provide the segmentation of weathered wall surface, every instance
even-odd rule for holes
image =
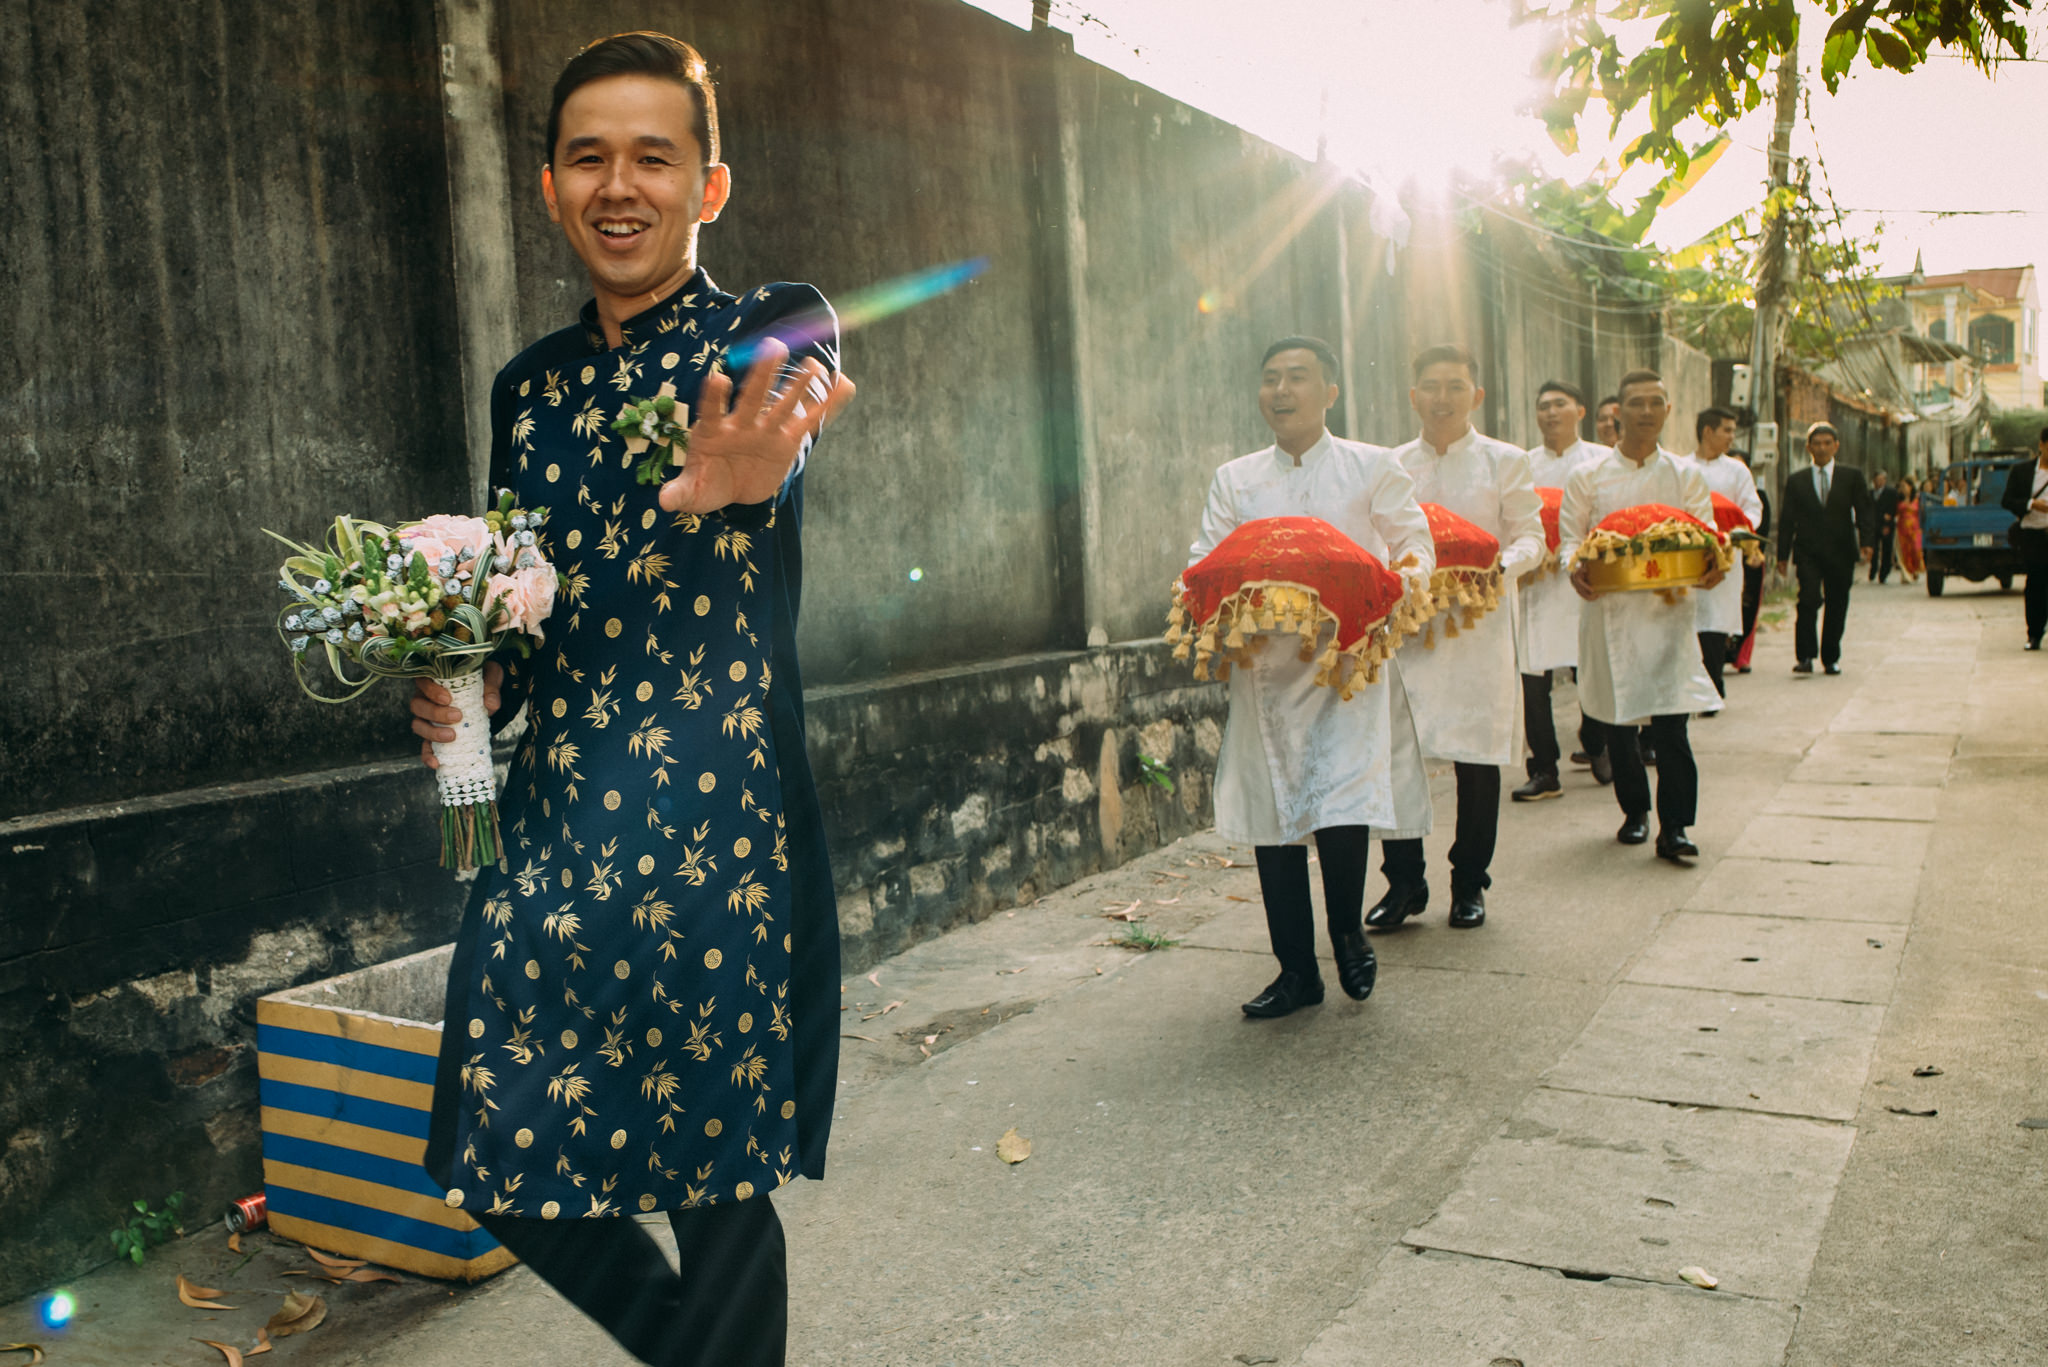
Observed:
[[[17,587],[0,678],[0,1214],[0,1300],[96,1259],[124,1201],[184,1188],[199,1219],[259,1183],[251,1025],[256,996],[446,940],[464,888],[435,867],[430,788],[409,758],[397,692],[341,710],[300,699],[273,636],[267,526],[308,531],[344,508],[389,518],[460,503],[468,482],[462,356],[477,352],[480,279],[516,279],[519,341],[560,326],[585,296],[581,275],[537,203],[540,127],[559,64],[594,35],[657,26],[699,42],[720,74],[735,203],[705,237],[704,261],[724,285],[808,278],[834,296],[942,262],[988,256],[980,282],[847,338],[861,397],[812,463],[804,650],[811,730],[852,966],[1207,824],[1223,694],[1170,663],[1155,638],[1213,467],[1264,442],[1255,407],[1256,359],[1273,335],[1318,331],[1345,351],[1357,437],[1390,444],[1411,436],[1407,360],[1416,345],[1465,339],[1501,379],[1487,423],[1522,440],[1532,375],[1611,373],[1654,353],[1654,334],[1600,312],[1598,355],[1565,281],[1532,290],[1488,228],[1422,222],[1391,273],[1363,191],[1073,56],[1062,34],[1021,32],[952,0],[553,6],[534,0],[441,0],[440,9],[381,0],[256,10],[211,0],[166,25],[159,7],[98,0],[78,7],[0,10],[0,302],[13,326],[0,339],[0,476],[9,481],[0,562]],[[495,259],[450,228],[501,205],[509,182],[511,224]],[[444,109],[440,41],[494,32],[495,51],[451,53]],[[1142,781],[1141,754],[1168,765],[1175,792]],[[502,147],[503,176],[477,174],[478,149]]]
[[[7,490],[0,558],[14,592],[0,632],[0,816],[363,761],[394,750],[389,708],[318,709],[303,702],[269,629],[278,595],[263,570],[279,558],[263,527],[306,537],[343,508],[382,518],[452,501],[464,487],[445,230],[446,206],[431,13],[403,0],[345,0],[317,7],[255,7],[211,0],[177,10],[135,0],[73,4],[0,6],[0,317],[0,478]]]

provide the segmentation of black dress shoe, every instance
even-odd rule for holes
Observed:
[[[1657,767],[1657,756],[1655,750],[1647,745],[1643,745],[1640,750],[1640,754],[1642,762],[1646,768]]]
[[[1531,776],[1526,783],[1511,791],[1511,799],[1516,802],[1525,802],[1562,797],[1561,782],[1555,773]]]
[[[1796,674],[1809,674],[1813,673],[1813,662],[1810,660],[1799,660],[1794,666],[1792,671]]]
[[[1660,831],[1657,841],[1655,853],[1659,858],[1676,863],[1699,857],[1699,849],[1687,836],[1683,827]]]
[[[1823,664],[1823,670],[1824,674],[1830,676],[1838,676],[1842,672],[1838,664]]]
[[[1749,675],[1752,671],[1752,666],[1737,666],[1734,672],[1739,675]]]
[[[1255,998],[1243,1004],[1241,1009],[1246,1016],[1257,1018],[1279,1018],[1304,1007],[1321,1004],[1326,993],[1320,977],[1307,977],[1291,970],[1285,970]]]
[[[1583,767],[1596,764],[1595,758],[1584,751],[1574,751],[1569,757],[1570,762],[1574,765]]]
[[[1591,765],[1592,773],[1598,783],[1603,786],[1610,785],[1613,781],[1612,760],[1605,751],[1592,758]]]
[[[1409,917],[1419,915],[1427,908],[1428,889],[1425,883],[1403,888],[1389,887],[1388,891],[1367,913],[1364,919],[1365,925],[1374,930],[1392,930],[1397,928]]]
[[[1371,996],[1376,981],[1377,961],[1375,951],[1361,929],[1333,937],[1333,952],[1340,986],[1347,996],[1362,1002]]]
[[[2038,651],[2042,649],[2042,640],[2038,637],[2033,637],[2028,639],[2025,649],[2029,651]]]
[[[1639,845],[1647,842],[1649,835],[1647,815],[1627,815],[1622,825],[1617,832],[1616,839],[1621,843],[1628,845]]]
[[[1484,924],[1486,915],[1483,892],[1475,890],[1466,892],[1453,892],[1453,903],[1447,920],[1451,927],[1460,929],[1477,928]]]

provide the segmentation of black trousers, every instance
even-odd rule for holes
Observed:
[[[1746,639],[1754,631],[1764,589],[1766,570],[1763,564],[1752,565],[1745,562],[1743,567],[1744,583],[1742,599],[1742,637]]]
[[[1838,663],[1856,562],[1852,560],[1844,564],[1818,564],[1802,559],[1795,561],[1798,590],[1795,629],[1795,653],[1800,662],[1810,662],[1817,657],[1825,666]]]
[[[1704,667],[1718,694],[1725,698],[1724,668],[1731,640],[1725,632],[1702,632],[1697,635]]]
[[[1530,753],[1526,763],[1529,778],[1557,775],[1561,755],[1552,704],[1552,677],[1549,672],[1521,675],[1526,738]]]
[[[670,1211],[679,1251],[680,1273],[672,1269],[656,1240],[630,1216],[547,1220],[476,1214],[479,1223],[558,1292],[608,1331],[628,1352],[654,1367],[783,1367],[787,1334],[786,1246],[780,1220],[765,1193],[745,1201]]]
[[[1313,979],[1318,976],[1306,847],[1297,845],[1255,847],[1254,852],[1273,950],[1282,968]],[[1359,825],[1322,828],[1314,832],[1324,886],[1326,922],[1333,941],[1340,935],[1363,933],[1363,893],[1367,876],[1370,827]]]
[[[1661,829],[1674,830],[1691,826],[1697,817],[1698,770],[1689,742],[1688,717],[1684,714],[1654,716],[1646,729],[1656,749],[1658,774],[1654,804]],[[1647,815],[1653,808],[1647,770],[1640,753],[1637,729],[1631,726],[1605,726],[1614,777],[1613,790],[1624,813],[1631,816]]]
[[[1872,582],[1886,582],[1893,568],[1894,552],[1894,533],[1888,529],[1880,533],[1870,565],[1869,577]]]
[[[2040,640],[2048,629],[2048,530],[2033,528],[2021,528],[2018,548],[2025,570],[2024,598],[2026,629],[2029,640]]]
[[[1457,812],[1455,838],[1449,854],[1453,895],[1484,890],[1491,886],[1489,868],[1497,843],[1502,774],[1498,766],[1461,763],[1454,764],[1457,792]],[[1414,887],[1426,883],[1425,843],[1420,839],[1390,839],[1383,841],[1382,871],[1391,887]]]

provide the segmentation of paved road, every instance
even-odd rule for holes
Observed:
[[[2048,657],[2020,653],[2017,595],[1858,588],[1842,678],[1790,676],[1789,632],[1770,636],[1721,717],[1694,725],[1704,776],[1699,865],[1683,871],[1613,842],[1614,801],[1581,772],[1562,800],[1506,809],[1487,928],[1453,933],[1437,907],[1381,946],[1380,993],[1254,1024],[1235,1009],[1272,975],[1248,852],[1200,838],[906,953],[846,985],[844,1086],[830,1179],[778,1195],[792,1250],[793,1364],[1212,1364],[1820,1367],[2048,1362],[2048,1131],[2019,1124],[2048,1114],[2048,946],[2041,893],[2048,777]],[[375,1319],[369,1298],[297,1348],[333,1363],[626,1362],[610,1344],[519,1270],[438,1310]],[[1103,911],[1132,905],[1178,946],[1146,954],[1101,943],[1123,928]],[[1034,1144],[1029,1161],[1011,1168],[994,1151],[1012,1125]],[[1720,1280],[1710,1293],[1680,1278],[1696,1265]],[[1439,884],[1448,831],[1430,841]]]

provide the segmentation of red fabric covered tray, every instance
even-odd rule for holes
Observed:
[[[1712,493],[1711,497],[1716,526],[1724,535],[1740,530],[1753,530],[1753,525],[1749,518],[1733,500],[1719,493]]]
[[[1499,604],[1501,595],[1500,546],[1498,538],[1439,504],[1420,504],[1435,543],[1436,565],[1430,585],[1434,611],[1424,633],[1425,648],[1435,648],[1434,621],[1441,616],[1446,636],[1456,636],[1462,628],[1469,628]]]
[[[1222,654],[1215,677],[1227,679],[1231,662],[1248,663],[1247,643],[1250,636],[1286,632],[1301,636],[1304,661],[1321,657],[1316,683],[1337,688],[1348,698],[1359,683],[1376,681],[1379,665],[1413,626],[1414,607],[1404,601],[1404,580],[1328,523],[1307,517],[1257,519],[1236,529],[1176,583],[1167,636],[1178,660],[1194,657],[1196,677],[1208,678],[1211,659]]]

